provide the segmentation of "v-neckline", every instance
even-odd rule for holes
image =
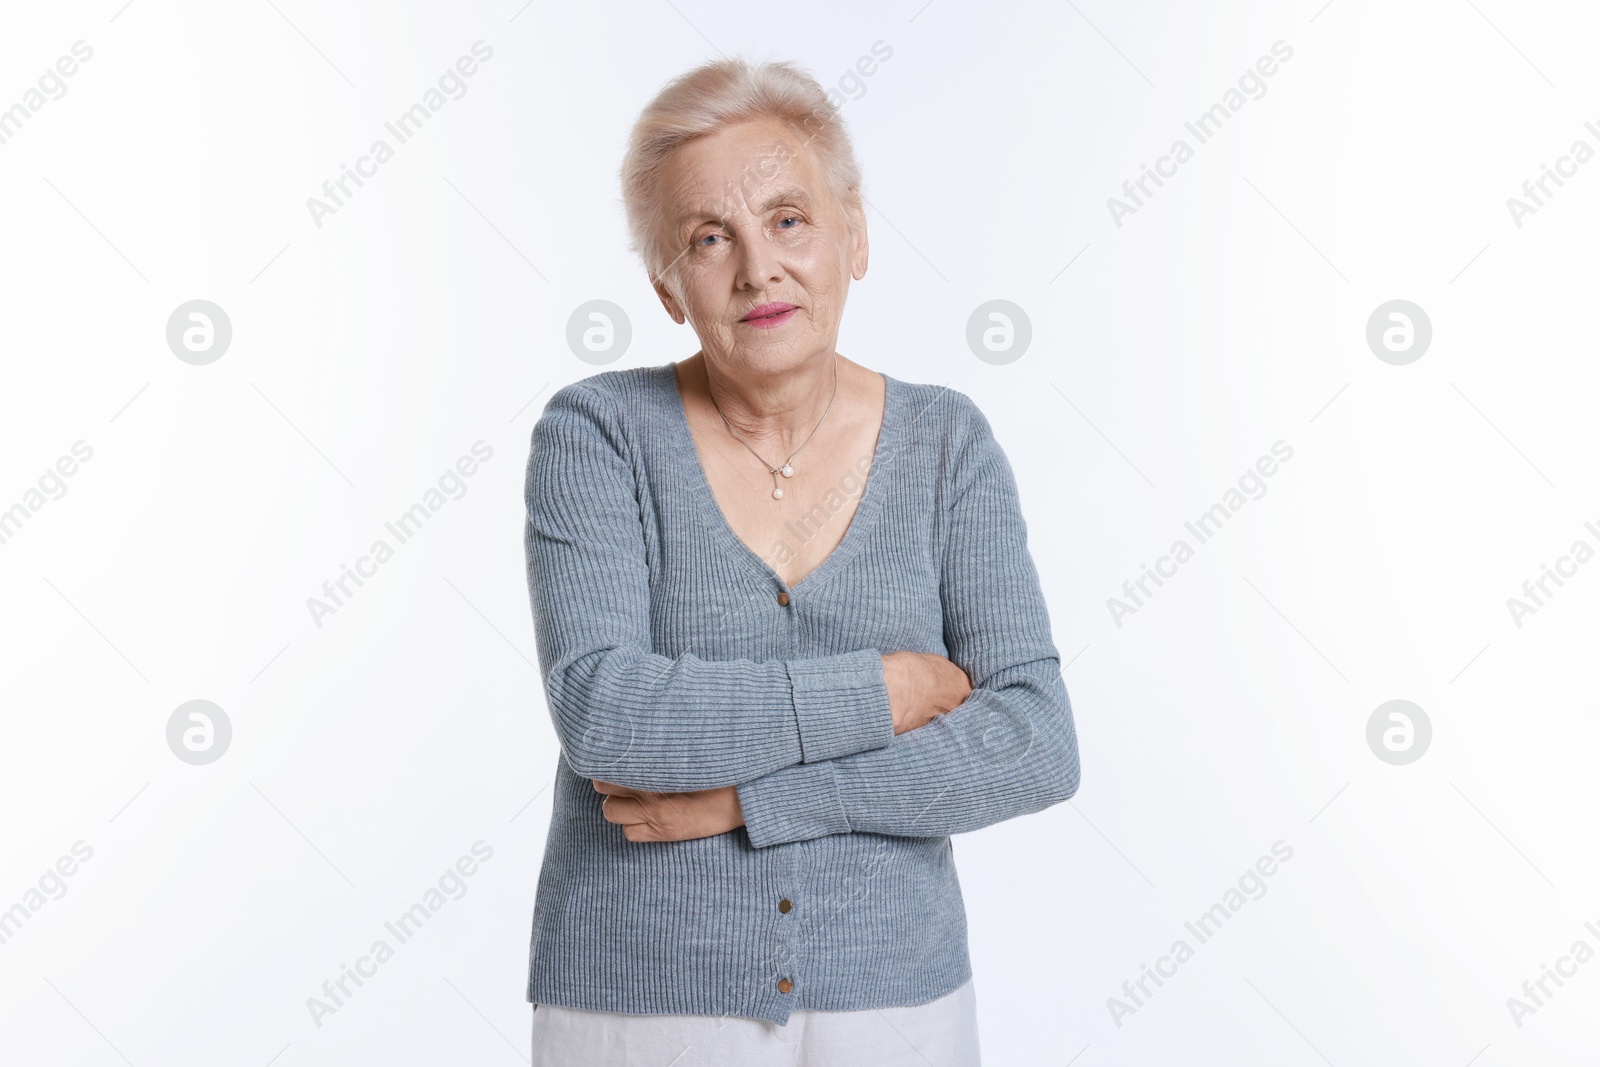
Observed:
[[[841,540],[825,558],[792,585],[786,583],[770,564],[739,537],[731,525],[712,491],[694,440],[683,396],[677,384],[676,362],[669,362],[661,369],[665,388],[669,390],[675,431],[692,467],[689,477],[691,492],[697,495],[702,522],[714,536],[720,536],[731,551],[788,592],[804,585],[809,592],[824,578],[844,565],[858,550],[882,508],[883,490],[879,473],[898,427],[900,383],[887,373],[879,372],[885,383],[884,410],[874,450],[873,460],[857,507]]]

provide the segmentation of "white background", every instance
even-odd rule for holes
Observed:
[[[852,294],[839,351],[898,378],[959,388],[986,411],[1015,468],[1077,722],[1084,778],[1073,801],[958,839],[986,1064],[1566,1065],[1600,1043],[1600,960],[1586,964],[1518,1027],[1505,1002],[1600,922],[1593,669],[1600,562],[1585,565],[1518,627],[1505,602],[1599,522],[1593,319],[1600,160],[1587,164],[1519,228],[1505,202],[1600,121],[1596,10],[1578,2],[929,3],[342,4],[110,0],[8,7],[0,41],[0,109],[17,103],[78,39],[94,54],[1,148],[0,508],[12,507],[81,439],[94,454],[0,549],[2,909],[16,905],[76,840],[94,853],[0,950],[0,1061],[10,1064],[513,1064],[527,1058],[526,949],[557,748],[540,690],[522,561],[521,498],[529,432],[552,389],[595,372],[566,347],[567,316],[588,299],[616,301],[635,333],[617,368],[686,359],[698,343],[662,312],[626,242],[616,175],[629,125],[663,82],[717,53],[796,60],[832,86],[881,40],[894,52],[842,107],[867,179],[872,266]],[[305,606],[479,439],[494,450],[466,487],[320,628]],[[334,1015],[315,1025],[306,1003],[480,839],[494,857]],[[305,205],[480,38],[494,57],[320,228]],[[1294,457],[1136,613],[1116,623],[1106,604],[1280,439]],[[1105,205],[1281,39],[1294,56],[1120,228]],[[1430,750],[1405,767],[1380,762],[1365,741],[1368,716],[1396,697],[1417,702],[1434,725]],[[226,310],[234,339],[216,363],[190,366],[166,347],[168,315],[197,297]],[[1022,359],[994,367],[968,349],[966,318],[991,298],[1024,307],[1034,336]],[[168,716],[194,698],[225,709],[234,739],[217,763],[188,766],[166,746]],[[1427,311],[1433,344],[1408,366],[1381,362],[1364,338],[1372,310],[1399,297]],[[1294,856],[1203,946],[1184,930],[1280,839]],[[1107,1002],[1182,937],[1196,954],[1119,1026]]]

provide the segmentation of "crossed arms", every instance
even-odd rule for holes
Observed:
[[[938,401],[966,405],[963,439],[952,443],[948,513],[939,578],[947,656],[971,678],[972,692],[958,707],[915,729],[895,735],[879,649],[800,659],[710,661],[689,653],[672,658],[650,652],[650,590],[645,545],[620,418],[608,397],[580,383],[556,391],[534,429],[525,490],[527,575],[548,705],[567,762],[577,775],[643,792],[675,794],[734,789],[750,840],[756,848],[854,830],[904,836],[940,836],[974,830],[1064,801],[1078,789],[1079,763],[1072,715],[1009,464],[982,413],[963,394],[947,390]]]

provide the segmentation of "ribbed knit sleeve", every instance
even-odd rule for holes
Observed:
[[[650,651],[650,580],[639,498],[624,426],[611,399],[579,382],[554,393],[533,430],[525,487],[527,580],[548,707],[567,762],[576,774],[646,791],[691,791],[734,785],[788,766],[829,760],[886,746],[894,735],[880,653],[872,647],[807,659],[710,661],[687,652],[673,659]]]
[[[757,848],[850,831],[921,837],[969,832],[1070,799],[1079,783],[1079,759],[1074,724],[1038,576],[1030,554],[1013,471],[988,422],[970,398],[955,393],[963,414],[949,470],[949,514],[939,570],[947,658],[966,671],[975,688],[962,705],[876,750],[784,768],[737,787],[750,840]]]

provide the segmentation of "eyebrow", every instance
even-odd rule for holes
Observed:
[[[764,213],[788,202],[804,208],[810,208],[813,200],[808,193],[796,186],[777,191],[766,199],[757,209],[758,213]],[[679,228],[687,228],[705,221],[720,221],[722,215],[713,209],[701,206],[690,206],[678,217]]]

